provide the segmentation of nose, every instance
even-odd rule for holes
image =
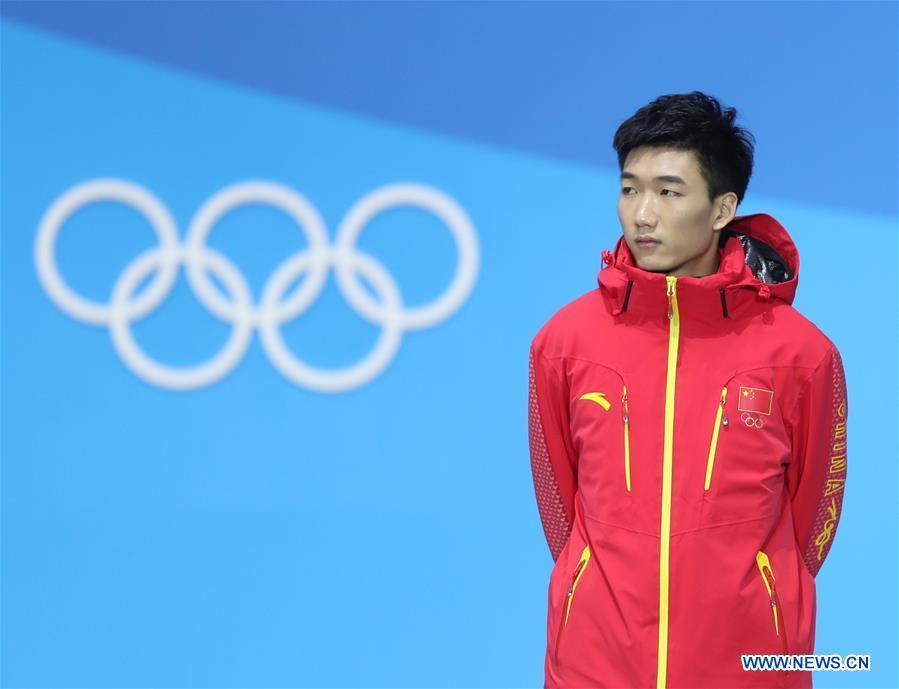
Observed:
[[[652,200],[652,194],[645,194],[640,197],[635,210],[635,222],[639,227],[647,226],[651,227],[655,225],[657,219]]]

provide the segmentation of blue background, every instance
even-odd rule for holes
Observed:
[[[841,348],[849,389],[849,479],[836,543],[818,576],[817,653],[871,653],[871,673],[816,673],[816,687],[897,687],[897,364],[897,6],[893,3],[26,3],[2,3],[2,638],[0,684],[19,687],[408,686],[542,686],[549,557],[533,495],[526,432],[527,345],[538,327],[561,305],[594,287],[601,253],[621,235],[615,211],[617,166],[610,140],[619,122],[659,94],[702,89],[735,106],[758,142],[755,173],[739,213],[771,212],[799,245],[802,264],[796,305]],[[37,280],[33,251],[38,222],[56,198],[77,183],[113,176],[141,184],[162,199],[183,231],[200,204],[235,181],[258,177],[286,184],[312,200],[332,233],[353,203],[381,184],[415,179],[449,193],[473,219],[482,255],[477,284],[460,310],[434,328],[406,333],[395,360],[369,385],[328,395],[293,385],[274,369],[257,339],[232,373],[207,388],[176,392],[145,383],[120,361],[105,329],[78,322],[56,307]],[[147,221],[121,206],[101,203],[72,216],[60,236],[57,256],[66,281],[86,297],[104,302],[126,263],[156,242]],[[388,266],[409,305],[422,305],[443,291],[455,269],[455,246],[441,221],[419,210],[398,208],[373,220],[358,244]],[[173,366],[200,363],[220,348],[230,330],[196,301],[182,272],[171,296],[133,329],[144,351]],[[296,356],[323,368],[345,367],[366,355],[380,333],[345,302],[331,275],[321,299],[283,331]],[[245,207],[221,220],[210,242],[238,265],[257,296],[272,269],[306,242],[287,217],[267,207]]]

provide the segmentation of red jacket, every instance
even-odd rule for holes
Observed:
[[[832,544],[840,515],[846,472],[846,392],[841,356],[831,341],[791,305],[797,287],[799,255],[787,231],[769,214],[737,216],[723,232],[717,273],[702,277],[672,277],[639,269],[622,236],[613,253],[605,250],[596,288],[560,308],[532,339],[530,354],[529,433],[532,469],[540,517],[555,564],[549,580],[545,687],[812,687],[811,672],[743,671],[740,654],[813,653],[816,603],[815,577]]]

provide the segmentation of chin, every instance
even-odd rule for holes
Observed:
[[[648,258],[636,258],[637,265],[640,269],[651,272],[666,272],[671,269],[671,266],[667,265],[667,263],[659,260],[654,260],[652,256]]]

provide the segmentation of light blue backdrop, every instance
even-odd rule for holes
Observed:
[[[207,41],[191,53],[183,43],[146,40],[147,50],[115,46],[116,37],[142,25],[106,17],[6,4],[2,34],[2,685],[19,687],[408,686],[542,686],[549,557],[533,496],[526,433],[527,351],[533,333],[560,305],[594,287],[601,254],[621,233],[614,210],[618,176],[610,146],[615,123],[658,94],[700,88],[738,107],[759,141],[756,174],[740,213],[766,211],[780,220],[798,243],[802,262],[796,306],[832,338],[842,352],[849,388],[849,478],[837,541],[818,579],[818,653],[871,653],[871,673],[817,673],[819,687],[896,687],[897,484],[896,391],[896,66],[860,72],[844,31],[870,25],[876,44],[857,47],[895,56],[895,4],[855,11],[839,3],[799,3],[833,34],[828,64],[811,64],[763,90],[748,69],[780,74],[779,61],[822,37],[802,33],[800,12],[782,9],[800,46],[745,33],[738,23],[765,25],[751,3],[698,3],[687,10],[709,32],[728,31],[734,47],[759,46],[737,73],[703,74],[702,45],[673,45],[688,56],[685,70],[675,59],[632,61],[618,49],[638,50],[640,28],[663,31],[650,3],[602,3],[589,10],[610,38],[591,84],[559,72],[556,78],[594,104],[602,92],[605,118],[580,138],[595,160],[580,159],[563,132],[553,139],[533,110],[516,111],[513,128],[533,131],[533,145],[495,125],[512,114],[493,102],[476,125],[477,99],[453,102],[470,130],[453,130],[454,117],[416,102],[468,82],[518,74],[496,35],[485,71],[447,59],[419,91],[402,73],[364,75],[367,58],[336,23],[333,50],[360,70],[339,89],[333,83],[307,99],[286,87],[291,73],[306,85],[330,81],[308,58],[267,84],[226,72],[246,55],[251,64],[268,50],[267,33],[249,28],[231,58]],[[34,247],[42,218],[64,191],[97,177],[127,180],[155,195],[171,215],[182,240],[196,211],[214,194],[242,180],[267,180],[291,188],[315,206],[332,242],[349,209],[369,192],[400,181],[425,184],[450,198],[471,222],[480,256],[474,284],[457,309],[432,327],[404,332],[394,358],[366,384],[330,394],[298,384],[280,371],[254,331],[247,352],[209,386],[175,391],[144,380],[122,361],[106,326],[88,324],[59,308],[39,279]],[[126,265],[157,243],[148,220],[122,205],[95,203],[64,222],[55,253],[63,280],[87,299],[106,303]],[[421,209],[397,206],[367,224],[358,246],[386,266],[409,309],[441,295],[456,271],[456,246],[441,219]],[[141,350],[169,366],[194,366],[216,355],[232,331],[195,297],[182,270],[169,297],[132,326]],[[346,367],[367,357],[382,332],[344,300],[331,272],[320,298],[282,330],[294,356],[325,370]],[[284,212],[253,204],[223,217],[207,243],[234,262],[257,302],[273,270],[307,241]],[[578,29],[570,7],[544,11],[557,22],[528,29],[558,42]],[[862,130],[844,111],[849,89],[877,91]],[[324,6],[283,4],[286,21],[328,23]],[[375,85],[387,83],[408,98],[408,120],[393,116]],[[145,5],[146,36],[163,36],[165,3]],[[422,4],[408,6],[400,26],[410,31],[428,20]],[[225,11],[209,27],[224,36],[237,19]],[[584,123],[569,92],[571,119]],[[433,46],[421,44],[422,60],[433,59]],[[784,110],[782,97],[806,108]]]

